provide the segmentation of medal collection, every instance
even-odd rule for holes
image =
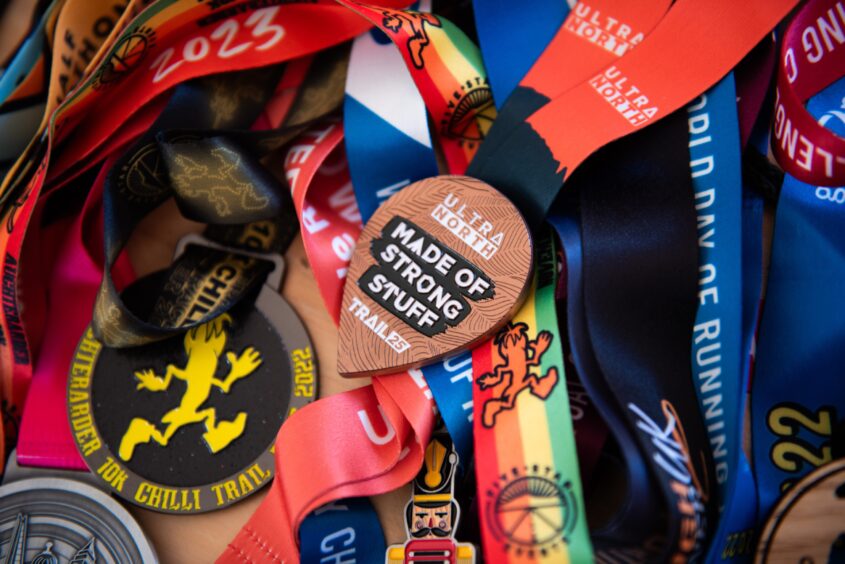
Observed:
[[[0,470],[0,563],[158,562],[279,563],[838,562],[845,560],[845,323],[845,228],[845,8],[843,0],[533,0],[529,2],[408,0],[16,0],[0,3],[0,240],[2,295],[0,314]],[[197,546],[192,556],[171,554],[164,518],[200,524],[198,514],[221,510],[226,538],[183,528]]]

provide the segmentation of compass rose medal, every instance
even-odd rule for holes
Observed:
[[[422,365],[470,347],[496,332],[517,310],[526,293],[532,265],[532,241],[525,222],[517,209],[507,198],[482,181],[464,176],[438,176],[412,184],[393,196],[378,209],[362,231],[352,258],[345,287],[341,314],[338,371],[346,377],[391,373]]]
[[[460,509],[454,496],[455,473],[458,465],[458,456],[447,433],[435,433],[425,450],[424,464],[413,483],[413,496],[406,506],[405,520],[408,539],[403,545],[390,545],[387,550],[386,564],[407,564],[415,562],[449,562],[453,564],[473,564],[475,560],[475,549],[472,544],[456,542],[455,536],[460,516]]]
[[[297,315],[273,287],[265,284],[254,300],[244,300],[229,311],[178,336],[144,346],[117,349],[102,346],[89,327],[80,341],[69,371],[68,406],[71,427],[78,448],[91,471],[115,493],[139,506],[166,513],[197,513],[218,509],[245,498],[271,481],[274,473],[273,443],[279,428],[287,416],[316,398],[316,359],[306,332]],[[147,293],[150,277],[139,280],[123,294],[127,299]]]

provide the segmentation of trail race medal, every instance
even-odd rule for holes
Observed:
[[[107,494],[92,486],[76,480],[53,477],[20,479],[0,487],[0,556],[4,563],[22,563],[91,564],[139,562],[158,562],[154,552],[137,523],[124,508]]]
[[[346,377],[389,373],[425,364],[471,346],[491,335],[514,314],[526,292],[532,265],[532,242],[525,223],[516,207],[497,191],[479,180],[462,176],[439,176],[412,184],[393,196],[376,211],[362,232],[352,259],[344,293],[340,324],[338,371]]]
[[[306,332],[295,312],[271,285],[264,284],[253,303],[248,299],[210,321],[175,337],[148,345],[120,349],[104,347],[88,329],[79,344],[70,368],[67,405],[75,442],[91,471],[118,495],[142,507],[168,513],[196,513],[218,509],[245,498],[270,482],[274,473],[273,445],[278,430],[287,416],[316,398],[316,359]],[[146,277],[127,290],[126,295],[143,295]],[[280,279],[278,267],[270,278]],[[214,279],[209,281],[209,288],[216,288]]]
[[[459,543],[454,539],[460,516],[460,508],[454,496],[454,485],[459,458],[447,433],[435,433],[426,448],[423,466],[414,480],[412,498],[406,506],[405,519],[408,540],[402,545],[393,545],[387,548],[386,564],[406,564],[414,562],[448,562],[452,564],[471,564],[475,562],[475,547],[468,543]]]

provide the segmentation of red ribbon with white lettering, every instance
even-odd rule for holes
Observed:
[[[789,174],[803,182],[816,186],[845,186],[845,140],[817,122],[804,107],[804,103],[811,97],[845,75],[845,4],[840,0],[810,0],[796,15],[787,29],[783,41],[777,82],[772,137],[772,150],[779,163]]]
[[[337,325],[346,274],[362,225],[361,218],[353,192],[343,146],[343,129],[340,122],[332,121],[308,130],[293,143],[287,152],[284,164],[286,177],[291,190],[295,207],[300,220],[304,246],[326,308]]]

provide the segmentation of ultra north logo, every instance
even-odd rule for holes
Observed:
[[[89,469],[116,493],[138,505],[162,512],[189,513],[218,509],[252,494],[272,479],[274,464],[272,448],[277,431],[288,415],[315,398],[315,387],[299,384],[313,381],[316,365],[304,329],[292,327],[294,313],[274,291],[262,292],[254,305],[246,302],[182,335],[143,346],[116,349],[102,346],[89,329],[81,340],[71,366],[68,390],[68,407],[72,433]],[[272,293],[279,302],[266,303]]]
[[[515,468],[500,477],[486,493],[488,517],[494,533],[505,545],[506,550],[520,556],[532,558],[536,555],[545,556],[567,544],[577,522],[578,512],[570,481],[562,481],[562,476],[549,466],[543,467],[536,465]]]
[[[137,389],[155,392],[167,391],[174,378],[184,381],[187,386],[178,407],[166,413],[159,422],[165,426],[163,432],[153,423],[141,417],[134,418],[122,438],[119,449],[119,457],[125,461],[131,460],[137,446],[153,441],[166,448],[171,437],[184,426],[199,423],[204,423],[203,440],[212,453],[218,453],[243,434],[247,418],[247,411],[240,411],[231,421],[218,421],[215,407],[199,408],[207,402],[213,387],[228,395],[234,382],[252,375],[261,364],[261,354],[252,347],[247,347],[239,356],[230,351],[225,353],[229,366],[227,375],[221,380],[214,377],[227,342],[226,328],[231,322],[231,317],[227,313],[188,331],[183,341],[188,360],[182,367],[169,363],[163,377],[157,376],[152,369],[136,371],[135,376],[138,380]]]
[[[552,343],[553,335],[547,331],[541,331],[533,341],[528,338],[528,325],[522,322],[514,324],[510,322],[498,333],[494,341],[498,348],[498,353],[503,362],[495,366],[493,372],[484,374],[477,379],[476,383],[482,391],[492,387],[494,397],[486,400],[483,407],[482,423],[483,427],[492,428],[495,424],[497,416],[503,411],[512,410],[519,395],[527,390],[543,401],[550,395],[559,380],[557,367],[550,367],[545,375],[535,375],[531,369],[540,366],[542,357]]]

